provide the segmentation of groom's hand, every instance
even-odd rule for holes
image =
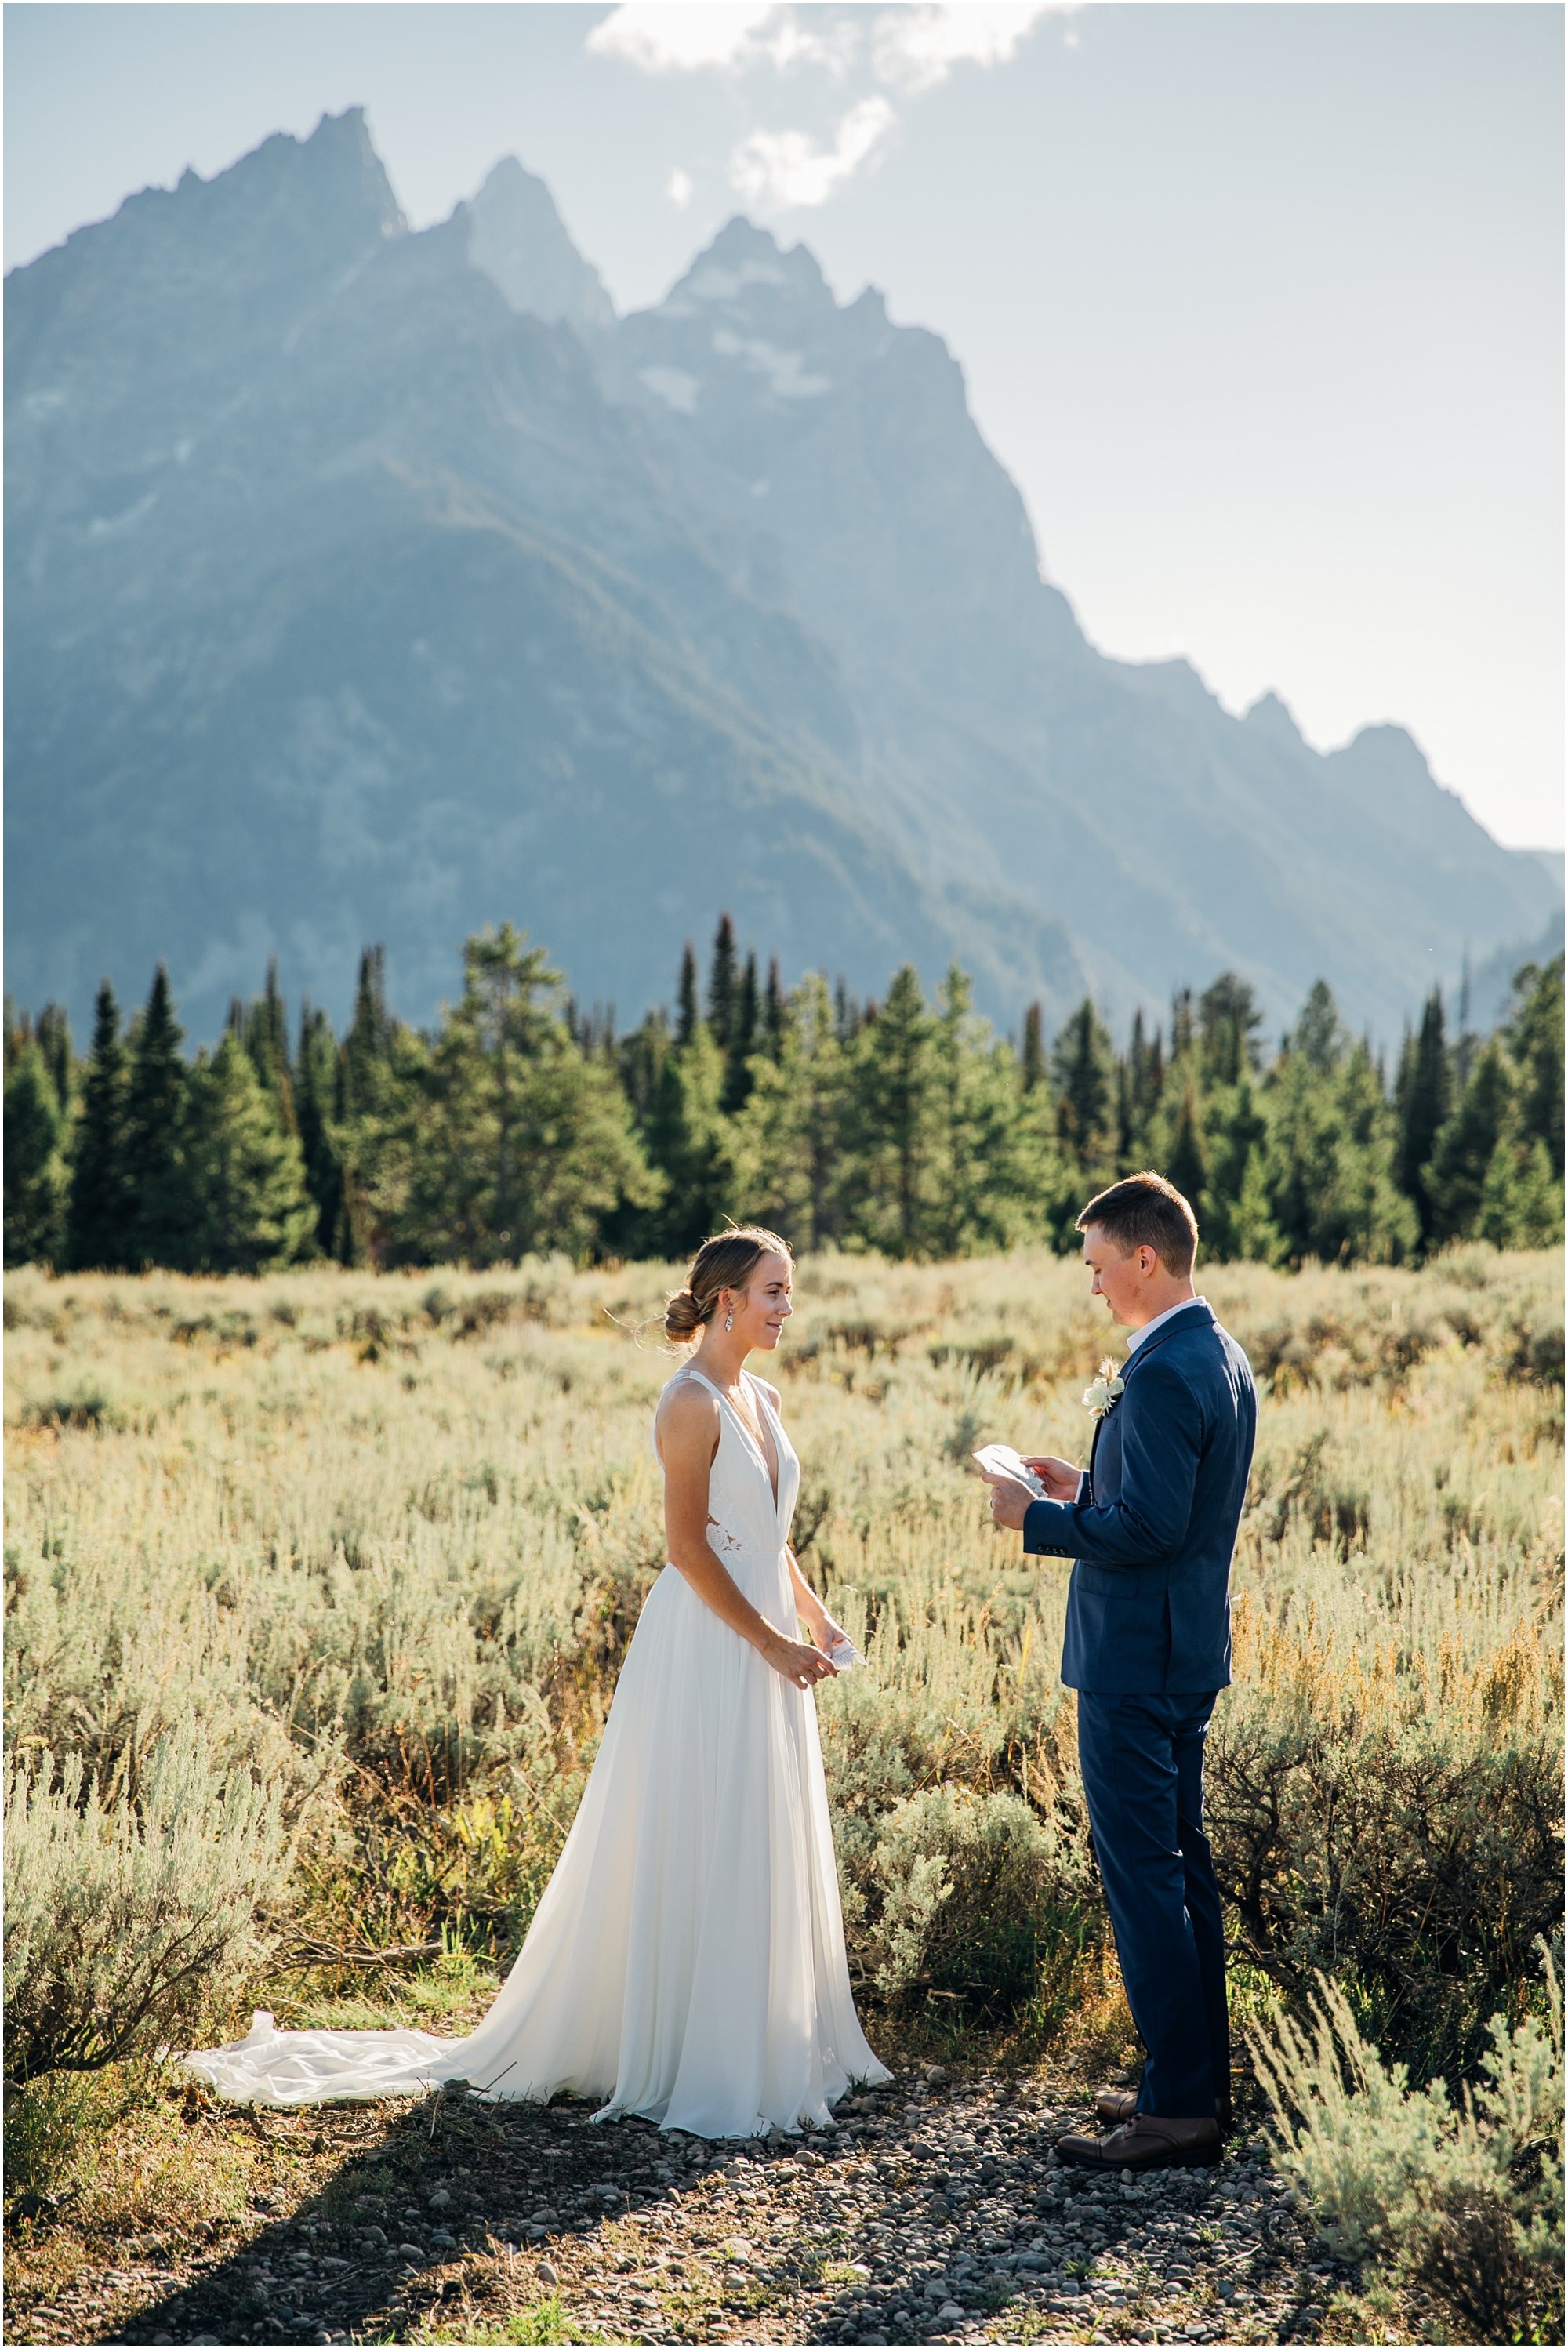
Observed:
[[[1038,1477],[1045,1487],[1047,1497],[1061,1502],[1077,1500],[1082,1472],[1076,1465],[1057,1456],[1026,1456],[1023,1464]]]
[[[999,1528],[1022,1531],[1026,1510],[1037,1496],[1026,1486],[1013,1478],[995,1480],[991,1485],[990,1495],[991,1514],[994,1525]]]

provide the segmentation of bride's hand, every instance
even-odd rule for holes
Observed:
[[[764,1660],[795,1686],[808,1690],[823,1678],[837,1676],[836,1669],[823,1651],[812,1643],[791,1640],[775,1631],[760,1648]]]
[[[824,1654],[830,1655],[833,1645],[847,1636],[826,1610],[819,1606],[811,1610],[801,1609],[801,1619],[810,1632],[811,1643]]]

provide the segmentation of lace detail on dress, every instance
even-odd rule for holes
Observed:
[[[738,1556],[746,1548],[746,1545],[716,1519],[710,1516],[707,1523],[707,1537],[709,1547],[720,1554],[727,1556]]]

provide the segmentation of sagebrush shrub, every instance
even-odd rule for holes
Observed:
[[[1012,2011],[1028,1999],[1084,1888],[1057,1835],[1019,1795],[1008,1793],[975,1794],[958,1786],[928,1787],[898,1806],[882,1825],[861,1891],[866,1901],[863,1938],[871,1982],[892,2002],[929,1989],[992,2013]]]
[[[1556,1968],[1547,1956],[1542,2012],[1513,2026],[1494,2015],[1478,2083],[1455,2099],[1441,2080],[1413,2089],[1403,2064],[1387,2064],[1362,2033],[1342,1989],[1320,1976],[1305,2028],[1286,2015],[1253,2036],[1253,2052],[1271,2105],[1282,2165],[1308,2196],[1328,2245],[1347,2261],[1374,2262],[1428,2291],[1459,2327],[1452,2338],[1486,2343],[1563,2338],[1563,2075],[1561,1990]]]
[[[1561,1675],[1556,1655],[1530,1624],[1469,1666],[1453,1640],[1439,1644],[1433,1669],[1388,1640],[1373,1647],[1309,1606],[1297,1624],[1247,1603],[1238,1609],[1238,1684],[1218,1707],[1209,1742],[1207,1823],[1221,1883],[1237,1924],[1240,1945],[1299,2008],[1319,1970],[1355,1983],[1369,2024],[1422,2075],[1469,2069],[1480,2054],[1490,2016],[1527,1972],[1533,1941],[1560,1920],[1562,1900]]]
[[[219,1771],[208,1761],[198,1732],[189,1727],[160,1739],[145,1759],[136,1794],[100,1795],[77,1755],[26,1751],[6,1767],[5,1810],[5,1987],[7,2078],[23,2083],[56,2071],[88,2071],[150,2052],[214,2011],[257,1966],[265,1951],[257,1912],[276,1901],[284,1886],[284,1838],[276,1796],[244,1770]]]

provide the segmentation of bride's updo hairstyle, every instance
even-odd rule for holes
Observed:
[[[668,1296],[664,1322],[666,1338],[682,1345],[694,1340],[715,1314],[723,1289],[743,1289],[761,1257],[771,1252],[792,1263],[791,1250],[780,1236],[760,1227],[748,1226],[730,1229],[707,1238],[696,1254],[686,1286]]]

